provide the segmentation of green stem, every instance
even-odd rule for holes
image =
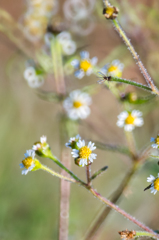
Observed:
[[[158,95],[159,95],[159,91],[154,84],[151,78],[143,64],[133,46],[123,30],[116,19],[111,21],[113,22],[116,32],[117,31],[119,35],[123,40],[126,45],[131,53],[134,59],[135,59],[138,66],[147,83],[150,88],[151,86],[152,91]]]
[[[118,82],[127,84],[132,85],[136,87],[141,88],[147,91],[151,91],[152,93],[152,89],[149,87],[145,85],[138,83],[134,81],[129,80],[121,78],[113,77],[112,76],[110,81]]]
[[[72,176],[75,180],[83,185],[85,185],[85,183],[80,179],[71,171],[62,164],[57,158],[52,155],[50,155],[49,158],[55,162],[59,167],[65,170],[68,174]]]
[[[94,173],[90,179],[90,180],[94,180],[96,177],[100,176],[103,172],[107,170],[108,166],[104,166],[104,167]]]
[[[143,236],[153,237],[154,238],[153,234],[149,233],[150,232],[137,231],[136,230],[136,234],[134,238],[139,237],[145,237]],[[155,238],[156,240],[156,237]]]
[[[76,182],[75,180],[64,176],[54,171],[46,166],[45,166],[41,164],[41,169],[48,172],[49,173],[57,177],[68,181],[73,183],[77,183]]]
[[[65,85],[64,77],[63,66],[62,54],[61,45],[57,39],[56,38],[51,41],[51,50],[53,66],[54,78],[55,78],[56,88],[57,93],[60,94],[64,95],[66,90]]]

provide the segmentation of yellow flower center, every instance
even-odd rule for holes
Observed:
[[[82,147],[79,151],[79,157],[84,159],[88,159],[90,155],[92,152],[87,146]]]
[[[112,73],[115,75],[113,76],[120,77],[122,76],[122,72],[120,70],[119,72],[118,66],[113,66],[113,65],[108,68],[108,73]]]
[[[107,7],[106,10],[106,15],[107,13],[110,17],[114,12],[114,9],[111,5],[111,7]]]
[[[158,144],[159,146],[159,136],[157,136],[157,138],[155,140],[156,144]]]
[[[85,72],[87,72],[88,69],[92,67],[92,66],[89,60],[82,60],[80,63],[80,68]]]
[[[73,107],[76,108],[78,108],[82,106],[82,103],[79,101],[74,101],[73,103]]]
[[[159,190],[159,178],[158,178],[154,180],[154,190],[155,188],[158,192]]]
[[[127,118],[125,120],[125,124],[134,124],[135,118],[136,117],[133,117],[130,113]]]
[[[23,164],[26,169],[27,169],[34,163],[34,159],[33,161],[32,157],[28,157],[23,160],[22,161]]]

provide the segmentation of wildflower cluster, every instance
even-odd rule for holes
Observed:
[[[38,69],[35,67],[31,66],[27,66],[24,72],[24,77],[27,82],[29,86],[29,87],[33,88],[37,88],[41,87],[44,83],[44,73],[42,69]]]
[[[26,37],[32,41],[37,41],[42,38],[44,33],[46,30],[48,22],[50,18],[57,10],[58,5],[58,1],[56,0],[44,0],[46,1],[40,0],[28,0],[26,1],[27,5],[27,10],[23,17],[22,21],[24,33],[25,33]]]

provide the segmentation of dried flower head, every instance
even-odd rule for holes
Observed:
[[[119,10],[119,9],[114,6],[110,5],[107,6],[107,7],[103,9],[103,15],[108,19],[112,19],[112,20],[116,18],[118,16]]]
[[[118,233],[120,234],[121,238],[124,238],[125,240],[132,239],[135,237],[136,233],[133,229],[133,231],[128,231],[127,229],[123,231],[119,231]]]

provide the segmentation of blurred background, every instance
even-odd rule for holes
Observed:
[[[60,157],[59,115],[60,107],[57,103],[44,101],[38,97],[36,90],[29,88],[23,76],[26,61],[28,57],[7,36],[12,26],[12,22],[8,25],[2,21],[0,16],[0,30],[5,28],[6,34],[0,32],[0,103],[1,107],[0,124],[0,144],[1,148],[0,167],[0,240],[7,240],[45,240],[58,239],[59,197],[59,189],[60,183],[58,179],[42,171],[32,172],[25,176],[21,175],[19,164],[23,158],[25,151],[30,148],[44,133],[47,137],[54,155]],[[67,16],[66,1],[58,1],[55,12],[53,12],[54,19],[58,18],[67,23],[74,39],[79,47],[79,53],[81,49],[89,51],[91,57],[97,56],[100,64],[104,58],[104,63],[110,62],[114,59],[118,59],[125,64],[123,78],[131,79],[145,84],[143,77],[134,62],[129,52],[113,28],[112,24],[102,16],[102,1],[93,1],[89,14],[91,27],[81,35],[80,24]],[[155,82],[158,86],[159,52],[159,4],[157,0],[130,1],[126,0],[111,1],[111,3],[120,8],[119,21],[130,39]],[[81,122],[79,132],[82,138],[96,140],[106,143],[121,144],[126,144],[123,130],[116,127],[117,116],[122,109],[121,105],[114,97],[108,89],[101,87],[100,91],[92,96],[93,102],[91,109],[91,114],[85,121]],[[159,194],[153,195],[148,191],[142,191],[147,185],[146,179],[149,175],[158,173],[159,167],[155,161],[148,161],[134,177],[129,186],[120,199],[120,207],[154,229],[158,229],[158,208]],[[104,208],[103,204],[96,199],[83,188],[75,185],[71,185],[69,232],[69,240],[81,239],[88,230],[92,221]],[[116,189],[131,166],[130,160],[125,156],[115,153],[97,150],[98,157],[92,165],[92,172],[106,165],[110,167],[105,173],[94,181],[94,187],[104,196],[109,198]],[[158,100],[150,104],[137,106],[144,114],[144,126],[134,131],[138,149],[149,143],[151,137],[155,137],[158,132],[159,121]],[[120,239],[118,231],[138,228],[117,213],[112,211],[104,223],[97,240]],[[14,0],[0,0],[0,8],[8,12],[15,21],[25,28],[24,14],[28,11],[28,1]],[[67,91],[96,83],[98,79],[95,75],[78,80],[72,75],[66,77]],[[85,181],[85,170],[75,165],[72,158],[72,170]],[[42,89],[54,90],[54,84],[48,78]],[[43,163],[55,170],[60,170],[50,160],[40,159]],[[133,90],[143,97],[144,93],[134,88],[127,88],[126,91]],[[39,48],[39,42],[29,39],[30,43]],[[21,39],[21,35],[16,34],[17,39]],[[88,6],[91,1],[87,1]]]

